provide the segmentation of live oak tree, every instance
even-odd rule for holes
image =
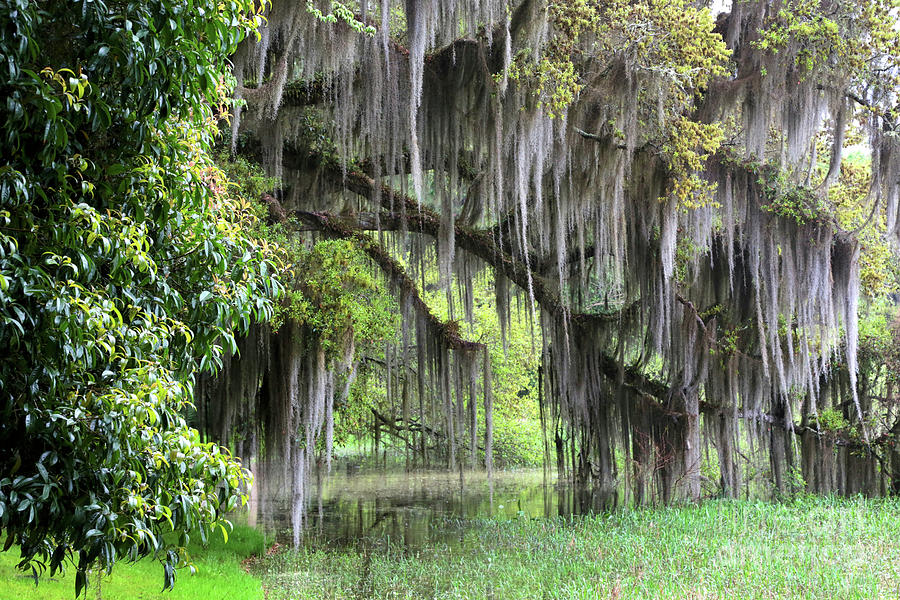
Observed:
[[[895,290],[898,195],[896,112],[898,40],[894,3],[817,0],[735,0],[724,14],[713,16],[703,2],[486,0],[431,2],[381,0],[364,2],[273,2],[259,40],[243,42],[234,57],[237,97],[245,104],[231,126],[234,149],[257,159],[281,182],[280,203],[303,229],[356,242],[393,283],[400,302],[402,338],[388,353],[386,377],[394,382],[388,431],[406,437],[423,459],[436,451],[449,467],[482,450],[489,466],[491,385],[484,347],[465,336],[471,316],[471,278],[485,272],[495,281],[497,314],[504,328],[513,296],[540,321],[542,356],[539,399],[559,467],[611,494],[620,487],[637,503],[701,497],[702,468],[729,497],[766,488],[787,494],[802,481],[812,492],[879,493],[898,477],[893,451],[895,385],[858,352],[860,303]],[[282,357],[297,349],[280,338],[284,355],[275,362],[234,359],[228,369],[252,373],[243,397],[231,395],[224,423],[250,402],[250,421],[271,432],[261,417],[274,404],[300,419],[322,414],[308,394],[326,375],[286,382],[293,394],[259,394],[287,376]],[[436,322],[413,284],[424,276],[433,255],[456,320]],[[274,477],[295,507],[306,500],[295,474],[308,474],[309,454],[302,468]],[[865,142],[870,158],[864,172],[845,168],[844,151],[853,135]],[[219,406],[228,398],[220,385],[205,401]],[[860,268],[868,281],[888,284],[860,291]],[[765,486],[753,473],[765,469]]]
[[[214,370],[252,321],[269,319],[279,287],[265,250],[251,235],[256,213],[234,191],[208,155],[220,118],[226,115],[231,78],[227,58],[260,21],[260,6],[251,1],[191,2],[50,1],[8,0],[0,8],[0,124],[0,531],[6,547],[21,550],[21,567],[53,572],[73,562],[76,594],[84,588],[89,567],[110,570],[117,561],[153,555],[164,562],[165,587],[171,586],[190,531],[205,539],[216,529],[228,533],[224,513],[245,501],[250,478],[238,459],[215,443],[206,442],[186,422],[198,373]]]

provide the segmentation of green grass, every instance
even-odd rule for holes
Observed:
[[[806,499],[788,504],[715,501],[696,506],[624,511],[609,515],[569,520],[485,520],[441,525],[459,531],[458,543],[408,550],[387,543],[353,549],[308,548],[297,552],[281,552],[255,562],[254,569],[262,578],[271,600],[314,598],[694,598],[897,598],[900,591],[900,502],[889,500]]]
[[[844,599],[897,598],[900,594],[900,500],[851,500],[807,498],[787,504],[714,501],[695,506],[623,511],[587,518],[448,521],[438,525],[456,541],[411,550],[382,541],[351,549],[313,547],[264,555],[264,536],[248,527],[237,527],[227,543],[191,550],[198,573],[180,572],[173,592],[162,592],[162,566],[152,560],[117,565],[112,575],[101,579],[100,597],[105,599],[234,600],[263,598],[263,584],[270,600],[337,598],[591,598],[799,598]],[[0,553],[0,600],[73,599],[73,574],[42,579],[38,586],[15,569],[15,552]],[[245,573],[240,561],[256,554],[249,564],[252,574]],[[95,578],[86,598],[99,598]]]
[[[260,579],[247,573],[240,562],[253,554],[261,554],[264,547],[264,536],[253,528],[237,525],[224,545],[220,534],[206,549],[193,545],[188,549],[197,571],[192,575],[186,567],[178,570],[174,590],[163,592],[163,571],[161,563],[150,558],[133,563],[120,562],[116,564],[111,575],[99,576],[99,594],[97,574],[91,574],[86,600],[101,598],[107,600],[260,600],[263,595]],[[46,572],[36,586],[30,572],[26,575],[16,568],[18,554],[12,549],[7,552],[0,552],[0,600],[74,600],[74,569],[70,567],[65,574],[58,573],[52,578]]]

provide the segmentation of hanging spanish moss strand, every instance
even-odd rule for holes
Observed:
[[[493,468],[493,410],[492,381],[489,351],[486,346],[483,351],[483,390],[485,421],[484,446],[485,457],[484,464],[489,478],[492,478]]]

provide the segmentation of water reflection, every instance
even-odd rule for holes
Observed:
[[[461,531],[454,532],[453,522],[481,518],[536,518],[598,512],[615,508],[615,495],[602,497],[590,490],[577,489],[567,482],[557,480],[555,473],[535,470],[496,471],[490,480],[484,472],[429,472],[339,471],[314,483],[308,515],[307,535],[311,541],[339,546],[383,540],[409,547],[438,542],[452,544]]]

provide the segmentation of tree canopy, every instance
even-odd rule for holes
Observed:
[[[735,495],[763,488],[788,493],[800,481],[813,492],[876,493],[894,479],[892,374],[860,356],[860,315],[890,313],[896,280],[897,209],[896,137],[897,15],[893,3],[786,0],[736,0],[715,16],[703,2],[597,1],[383,2],[272,3],[260,40],[244,42],[234,57],[238,98],[246,103],[231,128],[234,149],[257,159],[281,182],[280,203],[308,229],[359,242],[372,257],[391,254],[400,264],[374,259],[396,281],[396,265],[419,279],[435,256],[448,305],[459,308],[442,327],[422,315],[417,289],[401,288],[400,313],[411,331],[394,349],[395,368],[417,383],[394,391],[395,421],[419,428],[418,449],[443,438],[449,465],[457,464],[463,448],[475,454],[475,429],[487,436],[490,390],[488,377],[476,385],[472,370],[478,350],[471,338],[473,277],[487,272],[495,284],[497,312],[503,329],[513,296],[540,320],[542,354],[541,403],[558,466],[612,493],[619,488],[638,502],[700,497],[703,478],[713,476],[722,494]],[[863,161],[844,160],[853,143],[862,149]],[[892,336],[881,315],[882,320],[879,345]],[[484,408],[474,409],[474,392],[484,396]]]

